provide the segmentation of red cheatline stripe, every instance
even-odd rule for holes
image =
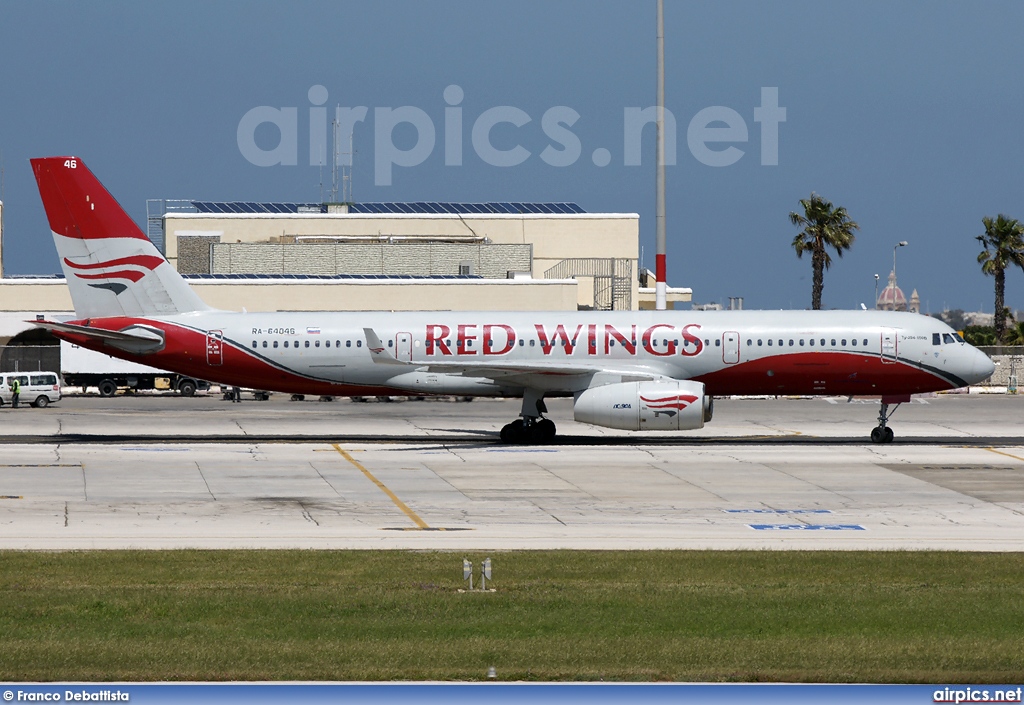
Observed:
[[[164,262],[163,258],[149,255],[137,255],[103,262],[85,264],[81,264],[70,261],[68,258],[64,258],[64,263],[73,268],[78,269],[92,269],[121,266],[130,265],[136,265],[152,270]]]

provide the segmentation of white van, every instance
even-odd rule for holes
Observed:
[[[46,407],[49,403],[59,401],[61,397],[61,388],[59,378],[56,372],[20,372],[16,373],[0,373],[0,405],[11,403],[13,395],[11,385],[16,378],[20,384],[19,405],[25,404],[40,408]]]

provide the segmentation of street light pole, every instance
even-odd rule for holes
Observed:
[[[876,304],[875,308],[878,308],[878,292],[879,274],[874,274],[875,290],[875,295],[874,299]]]
[[[898,248],[908,245],[908,241],[900,241],[893,247],[893,309],[895,310],[896,306],[895,291],[897,285],[896,274],[896,252]]]

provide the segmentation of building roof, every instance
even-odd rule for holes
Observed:
[[[575,203],[565,202],[545,203],[511,202],[463,203],[447,202],[380,202],[376,203],[356,203],[347,205],[348,213],[373,214],[581,214],[586,212]],[[329,204],[307,203],[225,202],[191,201],[198,213],[222,213],[226,214],[241,213],[274,213],[278,214],[299,213],[329,213]]]

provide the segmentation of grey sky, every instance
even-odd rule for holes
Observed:
[[[367,119],[355,125],[354,197],[360,201],[575,201],[589,211],[639,212],[646,265],[654,268],[654,130],[643,131],[643,165],[624,166],[624,109],[651,106],[655,99],[654,1],[392,2],[218,3],[4,3],[0,8],[0,141],[5,176],[5,266],[8,273],[49,273],[59,268],[27,160],[37,155],[76,154],[84,159],[139,223],[145,219],[145,198],[318,201],[320,168],[309,164],[309,88],[322,84],[328,91],[327,106],[368,106]],[[1024,70],[1024,2],[666,2],[667,103],[677,119],[677,164],[668,168],[669,284],[693,287],[697,302],[745,296],[748,308],[805,308],[810,302],[810,260],[797,260],[789,244],[795,232],[787,217],[812,190],[845,207],[862,228],[853,249],[825,275],[824,306],[850,308],[872,301],[875,272],[885,281],[897,240],[911,242],[898,253],[901,286],[919,289],[924,306],[992,310],[992,284],[975,263],[982,217],[1002,212],[1024,220]],[[375,185],[375,107],[421,109],[436,127],[436,144],[422,164],[394,168],[391,186]],[[235,134],[242,116],[257,106],[297,108],[297,166],[255,166],[242,155]],[[748,131],[741,158],[729,167],[706,166],[687,146],[687,127],[699,110],[723,105],[740,115]],[[496,106],[515,106],[532,119],[522,127],[499,123],[489,134],[495,149],[523,146],[530,156],[518,166],[494,167],[475,153],[470,132],[479,115]],[[542,128],[542,115],[554,106],[568,106],[581,116],[569,130],[580,140],[581,156],[568,166],[551,166],[540,157],[545,147],[564,148]],[[763,87],[776,87],[787,120],[778,126],[778,166],[761,165],[761,127],[753,120]],[[463,164],[445,165],[445,87],[462,88]],[[1024,272],[1008,276],[1007,305],[1024,309]],[[392,139],[401,150],[414,146],[417,131],[399,124]],[[262,124],[254,136],[264,150],[276,145],[276,129]],[[611,163],[597,167],[592,153],[607,148]]]

